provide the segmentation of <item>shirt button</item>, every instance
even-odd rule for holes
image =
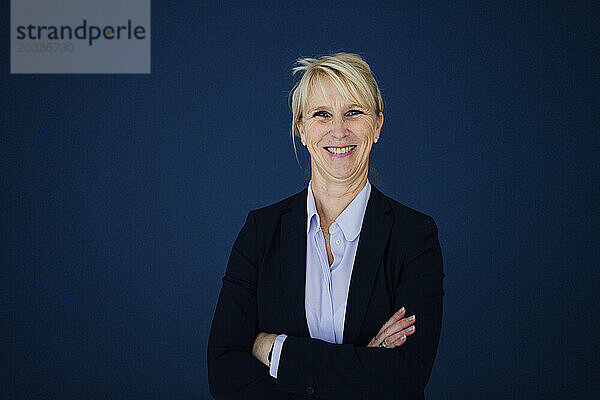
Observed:
[[[332,225],[331,228],[332,231],[335,231],[336,230],[336,226],[334,225]]]
[[[338,245],[340,245],[341,241],[340,239],[337,239],[335,243]]]
[[[314,394],[315,391],[313,387],[311,386],[307,386],[306,389],[306,393],[311,395]]]

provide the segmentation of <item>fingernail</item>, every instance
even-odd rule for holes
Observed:
[[[403,312],[405,308],[403,307],[401,307],[397,312],[398,314],[399,312],[399,314]]]
[[[409,317],[408,318],[409,321],[414,321],[416,317],[414,316],[416,315],[413,315]]]
[[[409,327],[408,330],[410,331],[414,331],[415,330],[415,326],[413,325]]]
[[[406,339],[406,335],[402,335],[402,338],[401,336],[400,341],[402,341]]]

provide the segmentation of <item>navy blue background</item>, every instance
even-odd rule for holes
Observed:
[[[152,73],[148,75],[10,75],[8,1],[1,5],[0,32],[6,43],[1,49],[1,281],[1,398],[209,398],[206,365],[208,331],[229,252],[248,211],[294,194],[304,188],[307,156],[301,148],[299,168],[289,138],[290,111],[286,97],[294,82],[290,70],[296,58],[342,51],[358,52],[369,62],[383,91],[385,122],[371,157],[379,178],[373,182],[388,195],[435,218],[438,225],[447,277],[443,330],[435,366],[426,392],[432,399],[591,398],[600,394],[598,370],[599,197],[598,12],[588,3],[558,2],[543,5],[467,4],[462,1],[427,7],[410,2],[352,2],[242,5],[155,1],[152,5]]]

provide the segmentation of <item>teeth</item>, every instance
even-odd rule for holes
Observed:
[[[326,147],[327,150],[332,153],[337,154],[343,154],[348,152],[354,148],[356,146],[347,146],[342,148],[332,147]]]

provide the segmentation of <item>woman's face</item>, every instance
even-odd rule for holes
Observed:
[[[363,105],[359,105],[345,98],[328,79],[322,79],[320,83],[321,89],[317,88],[309,92],[302,118],[298,125],[301,137],[305,143],[311,157],[312,178],[320,180],[325,183],[352,183],[364,180],[368,175],[368,167],[369,155],[374,139],[379,137],[383,121],[383,114],[379,112],[379,118],[375,124],[376,116],[370,109]]]

